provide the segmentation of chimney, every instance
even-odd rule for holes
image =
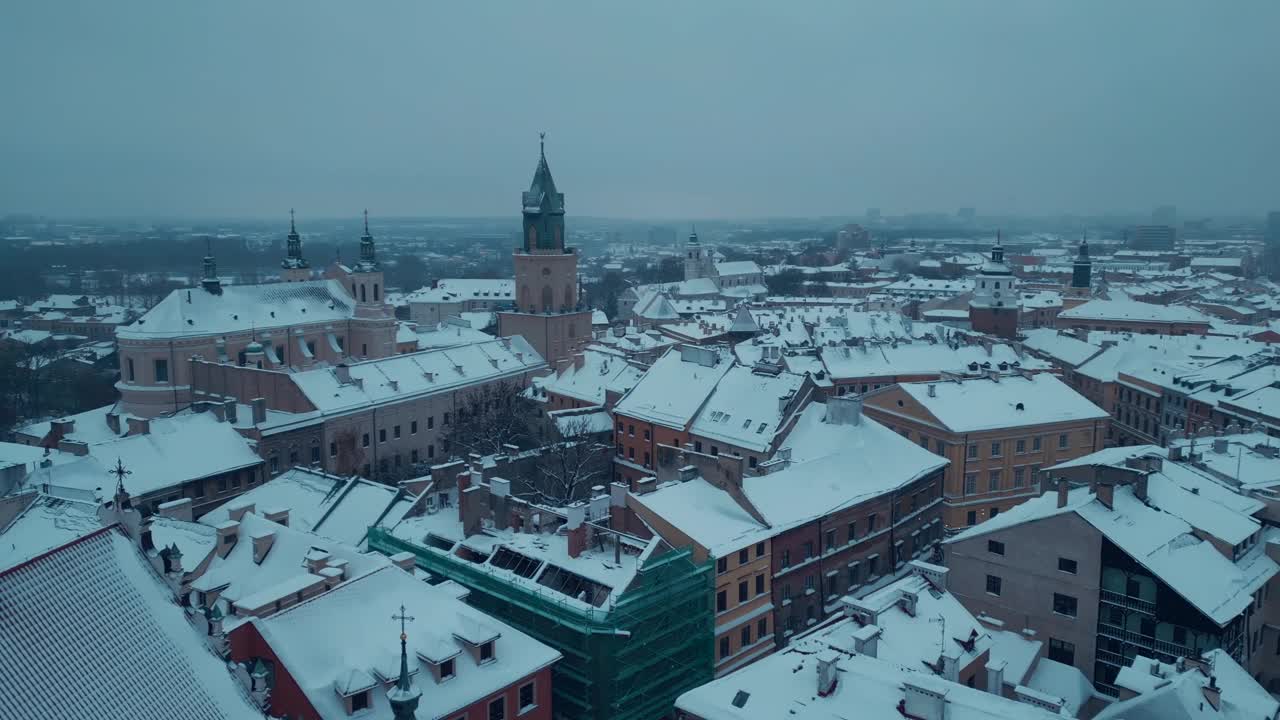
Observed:
[[[1003,695],[1004,673],[1007,663],[1004,659],[998,661],[988,662],[985,667],[986,671],[987,692],[996,695]]]
[[[566,526],[567,532],[568,554],[574,558],[579,557],[586,546],[586,527],[584,522],[586,505],[580,501],[567,507],[567,521]]]
[[[235,398],[228,398],[223,401],[224,414],[227,422],[234,424],[238,421],[237,412],[237,402]]]
[[[246,514],[254,512],[255,508],[254,503],[239,503],[228,507],[228,513],[230,521],[241,522]]]
[[[77,456],[87,456],[89,447],[86,442],[63,439],[57,442],[57,450]]]
[[[919,560],[912,560],[908,564],[911,574],[923,577],[937,590],[944,591],[948,589],[948,580],[949,568],[942,566],[929,563]]]
[[[575,370],[579,370],[583,368],[585,364],[585,353],[575,353],[573,356],[573,365]]]
[[[413,573],[416,568],[416,558],[412,552],[404,551],[390,556],[389,559],[398,567],[406,572]]]
[[[1226,454],[1228,451],[1228,442],[1226,438],[1222,436],[1218,436],[1213,438],[1212,449],[1215,454]]]
[[[339,363],[334,369],[336,379],[340,385],[350,384],[351,380],[349,366],[344,363]]]
[[[259,397],[251,400],[252,422],[254,426],[265,423],[267,407],[265,398]]]
[[[629,489],[626,483],[618,482],[612,482],[609,487],[610,495],[610,506],[614,508],[624,508],[626,505],[626,500]]]
[[[275,538],[275,533],[268,531],[262,531],[251,535],[251,539],[253,547],[253,559],[255,564],[261,564],[271,548]]]
[[[920,720],[944,720],[946,715],[947,689],[937,690],[930,689],[909,679],[904,684],[904,701],[900,709],[903,715]]]
[[[929,383],[927,386],[927,396],[933,398],[931,397],[936,397],[936,383]]]
[[[470,485],[459,494],[460,511],[462,515],[464,537],[470,537],[478,533],[481,527],[481,523],[485,510],[484,504],[485,488],[478,485]]]
[[[687,482],[696,479],[699,475],[699,471],[697,467],[693,465],[687,465],[680,468],[678,472],[679,482]]]
[[[944,678],[952,682],[958,682],[958,656],[949,653],[953,652],[949,650],[941,655],[941,660]]]
[[[653,492],[656,488],[656,478],[651,476],[643,478],[636,483],[636,493],[642,495]]]
[[[221,403],[216,402],[212,403],[206,403],[205,405],[212,413],[218,422],[223,422],[226,420],[225,411],[225,406]]]
[[[146,435],[150,433],[150,424],[149,419],[141,418],[131,416],[127,418],[127,424],[128,430],[125,436]]]
[[[829,648],[816,655],[817,673],[817,694],[823,698],[829,695],[835,690],[838,680],[838,660],[840,656],[835,650]]]
[[[836,396],[828,398],[826,402],[826,423],[833,425],[841,425],[856,426],[860,423],[862,411],[862,397],[854,395],[847,395],[843,396]]]
[[[1133,485],[1135,496],[1141,500],[1146,501],[1148,497],[1148,484],[1149,472],[1141,472],[1137,477]]]
[[[177,520],[189,522],[193,520],[192,500],[188,498],[181,499],[167,502],[158,506],[157,511],[160,516]]]
[[[68,435],[74,433],[75,420],[65,418],[52,421],[50,424],[50,429],[49,440],[56,442],[60,441]]]
[[[240,525],[237,521],[228,520],[216,526],[217,544],[216,551],[219,557],[225,558],[234,546],[236,542]]]
[[[1057,507],[1062,508],[1066,506],[1070,489],[1068,480],[1064,478],[1059,478],[1057,481]]]
[[[854,648],[854,652],[858,654],[873,658],[877,657],[878,647],[878,640],[883,630],[874,624],[867,624],[856,629],[852,634]]]
[[[273,508],[272,509],[264,508],[261,513],[262,517],[267,520],[283,526],[288,526],[289,522],[289,509]]]
[[[555,361],[555,370],[557,375],[560,376],[564,374],[572,364],[573,362],[571,358],[560,358]]]
[[[1171,461],[1181,461],[1183,458],[1183,448],[1181,445],[1171,444],[1168,449],[1168,456]]]
[[[509,529],[511,517],[508,510],[511,484],[509,480],[494,477],[489,482],[493,517],[495,526],[501,529]]]
[[[605,487],[599,485],[591,487],[591,498],[589,504],[589,513],[588,517],[592,522],[597,521],[609,515],[610,499],[610,495],[605,492]]]
[[[1205,699],[1216,711],[1220,710],[1221,704],[1221,690],[1217,685],[1216,680],[1216,676],[1210,674],[1208,685],[1202,687],[1202,692]]]
[[[1114,485],[1109,482],[1097,482],[1094,487],[1095,495],[1102,504],[1109,509],[1113,509],[1114,495]]]

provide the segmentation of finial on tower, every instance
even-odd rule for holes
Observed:
[[[117,509],[127,509],[129,502],[129,497],[123,486],[124,477],[133,474],[123,466],[122,460],[118,457],[116,466],[108,471],[108,474],[115,476],[117,480],[115,494],[114,496],[118,506]]]
[[[401,661],[400,674],[396,684],[387,694],[390,702],[395,720],[409,720],[413,718],[422,692],[412,685],[408,668],[405,625],[406,621],[412,621],[416,618],[406,615],[405,607],[401,604],[399,613],[391,615],[393,620],[399,620],[401,625],[400,641],[401,645]]]
[[[292,207],[289,212],[290,212],[291,226],[291,234],[296,233],[295,218],[295,212]]]
[[[367,208],[363,211],[364,221],[364,229],[365,235],[369,235],[368,220],[368,212]]]
[[[544,131],[539,132],[540,146],[540,156],[545,160],[545,140],[546,132]]]

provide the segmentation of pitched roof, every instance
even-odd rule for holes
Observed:
[[[1107,413],[1051,374],[1041,373],[1029,377],[1017,376],[1002,377],[998,380],[979,378],[950,382],[900,384],[900,388],[953,432],[976,432],[993,429],[1083,420],[1100,420],[1110,417]]]
[[[0,575],[0,607],[4,608],[4,632],[0,634],[0,692],[6,699],[6,710],[28,717],[86,718],[127,717],[132,720],[213,719],[261,719],[262,713],[252,706],[223,663],[209,651],[164,586],[127,538],[112,529],[104,529]]]
[[[354,313],[355,302],[338,280],[317,280],[291,283],[271,283],[248,285],[223,285],[221,294],[212,294],[199,288],[175,290],[135,322],[117,329],[117,336],[126,339],[139,339],[210,335],[288,327],[308,323],[336,322],[350,319]]]

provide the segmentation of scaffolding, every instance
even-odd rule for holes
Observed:
[[[405,551],[413,553],[419,566],[441,580],[450,579],[470,589],[469,603],[559,651],[564,657],[553,667],[554,718],[593,720],[656,720],[673,712],[675,699],[683,692],[711,681],[714,673],[714,619],[710,601],[711,563],[695,564],[690,549],[672,549],[646,557],[633,579],[612,605],[594,607],[595,596],[578,602],[555,590],[530,585],[499,576],[461,558],[393,536],[384,528],[371,528],[368,537],[369,548],[390,555]],[[512,558],[500,558],[499,565],[525,578],[528,571]]]

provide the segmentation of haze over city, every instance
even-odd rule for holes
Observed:
[[[848,215],[870,206],[897,212],[979,207],[982,212],[1023,214],[1141,212],[1168,202],[1193,215],[1259,214],[1273,206],[1280,177],[1280,115],[1274,33],[1280,25],[1280,4],[1263,0],[1219,4],[1172,0],[1057,2],[709,2],[659,2],[639,3],[253,3],[19,3],[8,8],[0,28],[0,82],[6,101],[0,144],[0,210],[59,216],[249,218],[277,217],[291,205],[313,216],[353,215],[366,205],[379,216],[495,216],[510,211],[512,183],[536,157],[537,131],[547,131],[558,173],[576,184],[570,214],[644,219]]]

